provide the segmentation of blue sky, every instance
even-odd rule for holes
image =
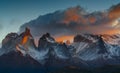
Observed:
[[[31,20],[36,18],[40,15],[44,15],[44,14],[53,12],[57,10],[63,10],[70,7],[79,5],[86,9],[88,12],[99,11],[107,9],[111,6],[116,4],[120,3],[120,0],[0,0],[0,36],[1,34],[0,39],[0,43],[3,38],[4,38],[7,33],[12,32],[16,32],[18,31],[20,26],[25,23],[30,21]]]

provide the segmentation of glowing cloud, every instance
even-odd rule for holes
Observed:
[[[118,5],[115,5],[106,10],[102,11],[99,11],[90,13],[86,11],[85,10],[85,9],[79,6],[73,7],[71,7],[65,10],[61,11],[57,11],[53,13],[48,14],[40,16],[36,19],[29,22],[21,26],[20,31],[21,33],[25,27],[29,27],[31,30],[33,36],[36,37],[40,36],[45,33],[48,32],[52,34],[54,36],[55,36],[58,41],[64,40],[68,38],[71,38],[70,34],[71,35],[75,35],[81,33],[85,33],[102,34],[113,34],[120,33],[119,31],[120,29],[120,4],[116,4]],[[60,39],[59,36],[62,36]]]
[[[69,40],[70,42],[74,42],[73,41],[74,36],[70,35],[72,36],[60,36],[55,38],[56,41],[59,42],[63,42]]]

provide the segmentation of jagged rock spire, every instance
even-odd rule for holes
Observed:
[[[106,47],[105,46],[105,42],[103,40],[102,35],[97,36],[99,37],[98,42],[99,48],[100,46],[100,51],[97,53],[106,53],[107,51]]]

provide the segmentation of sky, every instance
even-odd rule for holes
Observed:
[[[63,10],[67,8],[79,5],[81,6],[89,12],[99,11],[103,11],[109,8],[110,6],[120,3],[120,0],[0,0],[0,43],[2,40],[8,33],[13,32],[18,32],[21,25],[23,25],[25,23],[29,22],[29,21],[37,18],[38,16],[43,15],[49,13],[51,13],[57,10]]]

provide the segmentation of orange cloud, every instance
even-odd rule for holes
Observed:
[[[79,21],[79,15],[75,13],[77,12],[73,10],[68,10],[70,11],[66,11],[65,14],[64,22],[68,24],[68,23],[72,21],[77,22]]]
[[[69,8],[65,11],[64,16],[65,14],[63,21],[64,23],[69,24],[71,22],[77,22],[77,23],[81,22],[85,22],[85,19],[83,17],[84,14],[82,13],[85,13],[83,9],[80,7],[78,6],[74,8]]]
[[[90,23],[95,23],[96,19],[95,17],[90,17],[89,20]]]
[[[110,35],[115,34],[119,34],[120,32],[120,30],[116,29],[117,30],[109,30],[102,33],[105,34],[109,34]]]
[[[64,19],[68,20],[66,19],[73,21],[71,20],[77,21],[79,17],[74,11],[67,11],[66,14],[66,18]]]
[[[58,42],[62,42],[66,40],[73,41],[74,36],[72,35],[68,36],[60,36],[55,38],[56,41]]]
[[[120,4],[117,5],[112,7],[109,12],[109,18],[112,19],[116,19],[120,17]]]

